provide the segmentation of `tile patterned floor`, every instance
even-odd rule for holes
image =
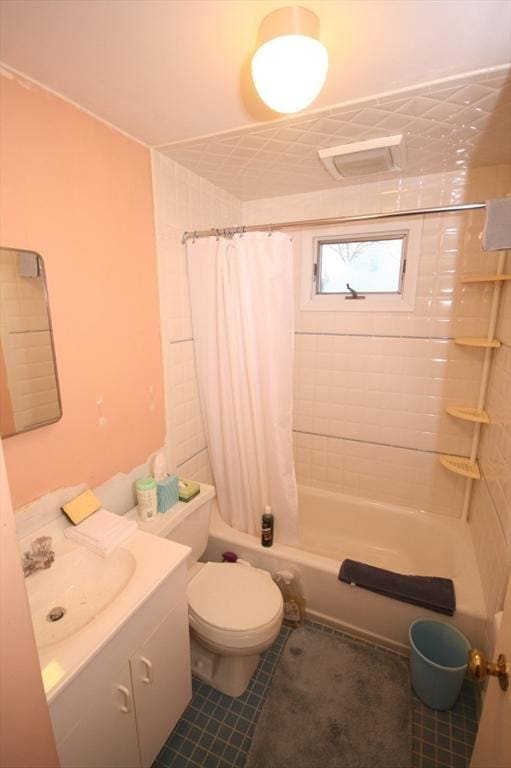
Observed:
[[[293,629],[283,627],[276,641],[263,656],[246,692],[240,698],[232,698],[218,692],[202,681],[193,677],[193,699],[153,764],[153,768],[243,768],[259,714],[263,705],[266,692],[284,646]],[[478,723],[478,705],[474,686],[466,682],[456,706],[450,712],[435,712],[424,705],[412,695],[412,768],[468,768]],[[306,622],[308,626],[316,631],[344,636],[353,641],[354,637],[315,622]]]

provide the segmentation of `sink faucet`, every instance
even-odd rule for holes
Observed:
[[[32,552],[24,552],[22,562],[24,576],[26,577],[32,573],[36,569],[48,569],[54,561],[55,556],[52,550],[52,538],[48,536],[43,536],[35,539],[31,544]]]

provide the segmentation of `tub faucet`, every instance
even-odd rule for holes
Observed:
[[[37,569],[48,569],[54,561],[55,557],[52,547],[52,538],[48,536],[43,536],[37,538],[31,542],[32,552],[24,552],[22,560],[23,571],[25,578]]]

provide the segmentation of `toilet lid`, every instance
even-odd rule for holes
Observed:
[[[237,631],[244,631],[263,626],[276,618],[282,607],[282,594],[267,572],[241,564],[215,563],[206,563],[188,585],[188,595],[189,609],[198,617],[212,626]]]

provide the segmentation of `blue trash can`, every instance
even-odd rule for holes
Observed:
[[[419,619],[410,624],[409,639],[411,647],[411,678],[413,687],[418,697],[428,706],[436,710],[446,710],[451,708],[458,698],[466,671],[470,643],[462,633],[449,624],[437,620]]]

